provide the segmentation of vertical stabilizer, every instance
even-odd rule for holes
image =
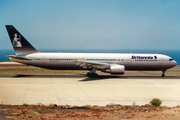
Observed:
[[[37,53],[38,51],[24,38],[21,33],[20,33],[11,25],[6,25],[6,28],[8,33],[13,47],[16,54],[16,55],[20,55],[33,53]]]

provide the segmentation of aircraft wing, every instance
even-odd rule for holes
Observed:
[[[103,63],[91,61],[75,60],[77,61],[75,61],[77,64],[78,65],[86,67],[85,66],[88,68],[93,68],[102,69],[106,69],[110,68],[111,65],[107,63]]]
[[[5,56],[7,57],[16,59],[21,60],[31,60],[33,59],[23,57],[11,55],[7,55],[9,56]]]

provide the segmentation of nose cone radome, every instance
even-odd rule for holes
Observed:
[[[177,64],[177,63],[174,59],[173,61],[173,66],[176,66]]]

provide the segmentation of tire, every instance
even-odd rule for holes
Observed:
[[[165,77],[165,74],[160,75],[163,77]]]

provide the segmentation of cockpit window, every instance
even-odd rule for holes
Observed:
[[[172,61],[174,59],[170,58],[169,61]]]

